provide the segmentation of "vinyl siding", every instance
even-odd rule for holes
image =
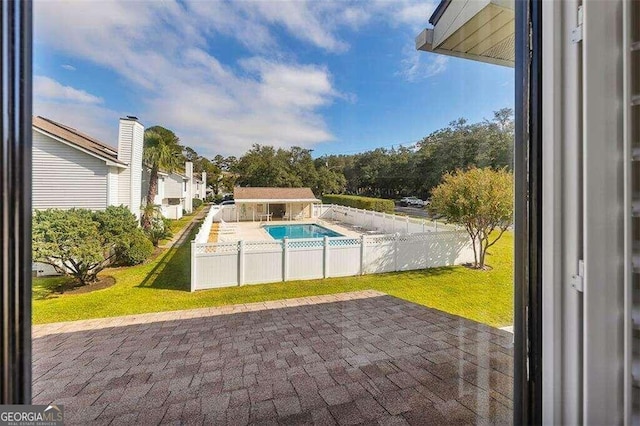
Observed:
[[[174,174],[169,174],[165,179],[164,198],[184,198],[186,194],[184,190],[184,181],[182,177],[178,175]]]
[[[119,181],[120,177],[120,173],[121,169],[114,167],[109,167],[108,182],[108,205],[119,205],[118,194]]]
[[[140,209],[142,205],[140,201],[142,197],[142,175],[143,171],[142,166],[144,128],[139,122],[133,122],[132,125],[133,130],[132,149],[131,159],[129,169],[131,173],[131,185],[130,189],[131,195],[131,209],[138,218],[140,217]]]
[[[88,154],[34,130],[33,135],[33,178],[32,193],[34,209],[58,208],[65,209],[74,207],[98,210],[106,208],[107,204],[107,181],[108,167],[105,162]]]
[[[127,124],[122,122],[121,121],[119,131],[118,159],[129,165],[131,162],[132,147],[130,142],[133,136],[133,126]],[[131,171],[128,169],[119,174],[118,203],[128,207],[131,209]]]

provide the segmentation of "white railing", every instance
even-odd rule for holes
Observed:
[[[464,230],[447,230],[412,234],[368,235],[355,238],[343,237],[316,239],[292,239],[261,241],[244,241],[220,243],[205,243],[191,242],[191,290],[215,288],[251,284],[357,275],[412,270],[460,264],[473,261],[473,253],[469,237]]]

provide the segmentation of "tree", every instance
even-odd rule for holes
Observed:
[[[109,206],[103,211],[97,211],[93,214],[93,218],[98,224],[101,235],[105,240],[105,244],[111,244],[115,255],[114,263],[130,266],[141,263],[149,257],[153,251],[153,247],[150,241],[144,233],[138,226],[137,219],[129,209],[123,206]]]
[[[442,183],[432,190],[431,204],[429,208],[432,213],[444,217],[447,221],[464,226],[472,240],[474,255],[474,267],[485,270],[485,262],[487,251],[502,235],[512,223],[513,211],[513,175],[505,169],[496,170],[489,168],[472,168],[466,171],[459,170],[444,175]]]
[[[133,245],[130,238],[139,233],[133,214],[124,207],[109,207],[106,211],[94,212],[84,209],[58,210],[59,209],[36,210],[33,219],[33,259],[53,266],[58,272],[71,275],[82,285],[95,281],[99,272],[114,261],[119,255],[128,255],[127,252]],[[145,253],[138,253],[136,257],[138,260]]]
[[[143,161],[150,169],[149,187],[146,199],[146,205],[153,205],[158,188],[158,173],[161,169],[166,172],[173,172],[180,164],[180,158],[182,154],[182,148],[179,144],[179,139],[172,131],[159,126],[154,126],[145,130],[144,140]],[[148,229],[151,225],[151,217],[145,211],[142,218],[142,225],[144,229]]]

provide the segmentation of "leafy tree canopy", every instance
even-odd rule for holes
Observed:
[[[466,171],[459,170],[455,172],[445,174],[442,183],[433,190],[430,207],[430,212],[443,217],[448,221],[463,226],[469,234],[473,243],[474,257],[474,266],[484,270],[487,251],[502,235],[512,223],[513,213],[513,174],[504,168],[497,170],[486,168],[472,168]]]

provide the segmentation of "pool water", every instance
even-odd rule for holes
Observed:
[[[288,238],[292,239],[311,238],[336,237],[341,237],[343,235],[327,228],[314,224],[293,224],[291,225],[265,225],[264,228],[274,239],[279,239]]]

